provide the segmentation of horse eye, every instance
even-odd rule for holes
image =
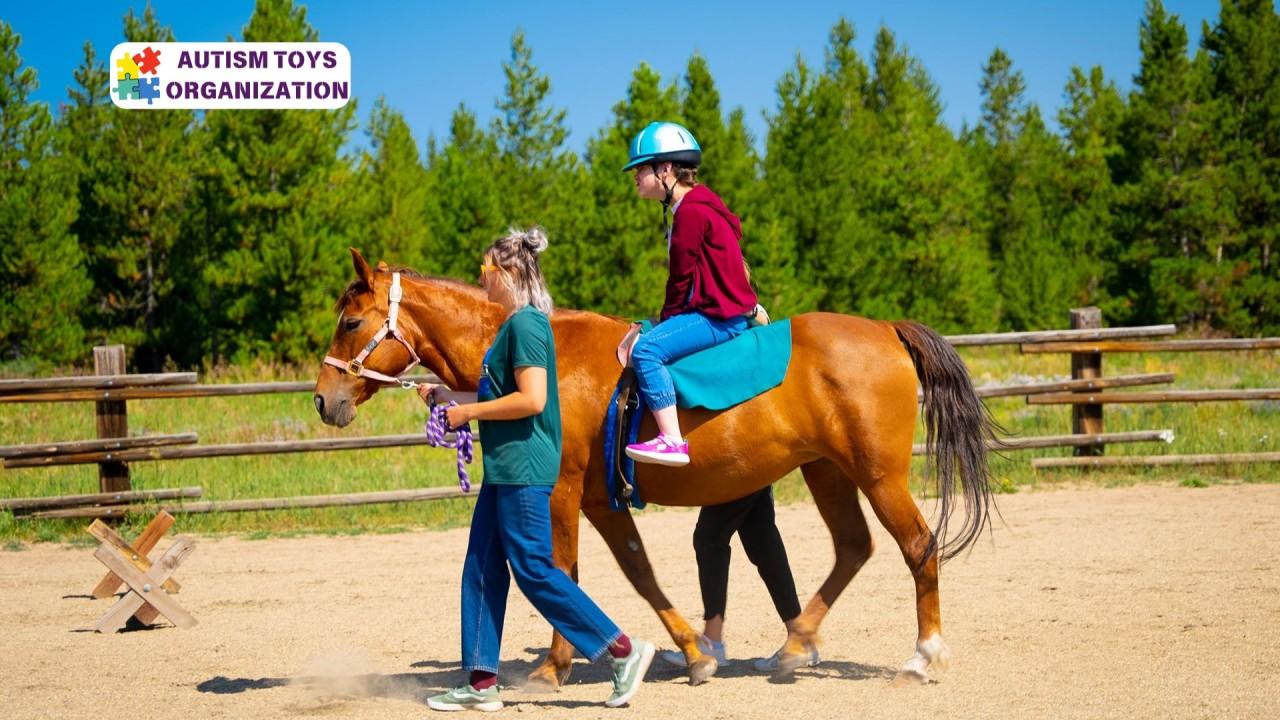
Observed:
[[[363,319],[356,317],[352,318],[348,318],[344,320],[344,330],[349,332],[356,330],[361,324]]]

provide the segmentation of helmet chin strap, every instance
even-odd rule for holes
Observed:
[[[658,170],[659,164],[655,162],[650,164],[652,171],[664,188],[665,196],[662,202],[662,208],[661,212],[663,229],[664,236],[667,234],[670,228],[670,224],[668,215],[673,197],[674,184],[668,186],[665,180],[659,174]]]

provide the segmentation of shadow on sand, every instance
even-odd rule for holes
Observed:
[[[199,683],[196,688],[200,693],[233,694],[291,686],[299,688],[315,700],[330,701],[375,698],[405,700],[425,705],[426,698],[465,681],[465,676],[458,662],[427,659],[412,663],[410,667],[421,671],[403,673],[245,678],[214,677]],[[600,704],[608,694],[613,672],[607,662],[586,663],[579,659],[574,663],[569,685],[596,684],[601,686],[601,702],[556,699],[555,693],[525,691],[523,687],[528,674],[538,667],[538,660],[511,660],[503,663],[500,677],[504,703],[508,705],[532,704],[568,708],[586,707]],[[890,681],[896,673],[892,668],[844,661],[825,661],[815,668],[802,668],[789,677],[778,678],[756,672],[749,660],[738,659],[718,669],[715,677],[723,679],[757,677],[770,683],[791,683],[816,680]],[[645,681],[678,684],[688,682],[684,669],[655,660]],[[540,658],[546,652],[545,648],[526,648],[527,653]]]

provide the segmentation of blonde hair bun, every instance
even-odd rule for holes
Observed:
[[[534,226],[527,231],[514,227],[509,227],[507,235],[494,241],[484,253],[495,265],[508,271],[501,276],[521,302],[532,305],[548,315],[553,311],[553,303],[537,258],[549,246],[546,232],[541,226]]]
[[[521,237],[522,244],[526,250],[536,255],[541,253],[547,249],[549,242],[545,230],[539,226],[534,227],[523,233]]]

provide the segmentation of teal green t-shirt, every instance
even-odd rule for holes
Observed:
[[[530,305],[517,311],[500,326],[495,339],[485,356],[478,394],[478,401],[491,400],[518,391],[514,370],[524,367],[542,367],[547,371],[547,392],[546,403],[541,413],[517,420],[483,420],[479,422],[480,444],[484,467],[484,482],[507,485],[554,485],[558,479],[561,459],[562,432],[558,394],[554,340],[548,316]]]

